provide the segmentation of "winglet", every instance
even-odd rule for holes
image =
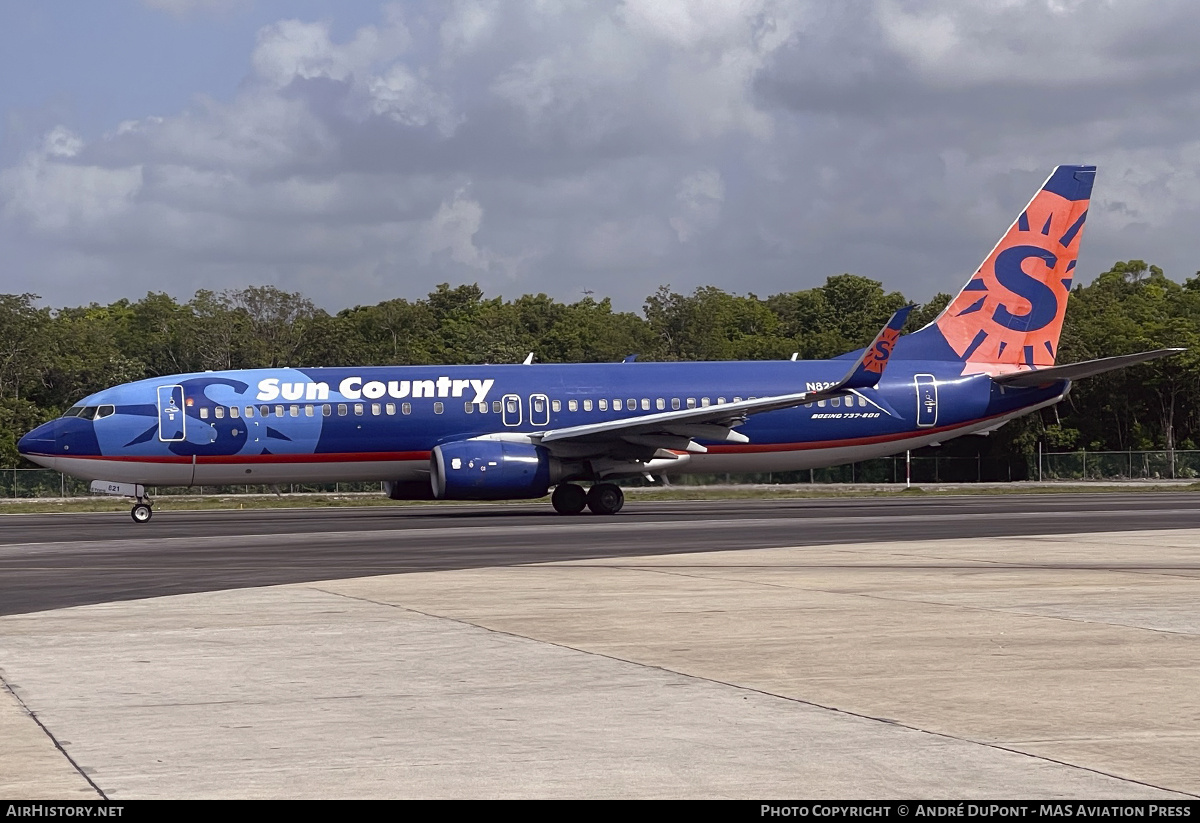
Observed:
[[[835,387],[842,389],[856,389],[873,387],[879,382],[909,314],[915,306],[910,304],[896,311],[886,325],[882,328],[873,341],[863,352],[856,363],[847,374]]]

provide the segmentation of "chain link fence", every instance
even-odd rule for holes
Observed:
[[[1052,480],[1113,480],[1128,479],[1147,480],[1190,479],[1200,477],[1200,451],[1176,450],[1172,451],[1102,451],[1050,452],[1039,455],[1035,479]]]

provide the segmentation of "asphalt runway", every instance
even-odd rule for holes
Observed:
[[[0,795],[13,798],[716,798],[1194,798],[1200,796],[1200,493],[1178,492],[629,503],[618,517],[558,517],[544,504],[194,512],[160,510],[140,527],[125,513],[0,516]]]
[[[431,506],[213,511],[157,511],[149,524],[134,524],[126,512],[0,516],[0,615],[179,594],[401,573],[499,567],[531,563],[828,544],[1200,528],[1200,492],[996,495],[948,497],[640,502],[632,498],[620,515],[561,517],[544,502],[514,505]]]

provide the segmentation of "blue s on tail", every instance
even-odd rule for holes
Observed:
[[[908,360],[946,360],[962,362],[962,374],[986,373],[995,375],[1054,365],[1061,330],[1096,169],[1092,166],[1058,166],[960,292],[931,324],[900,340],[893,357]]]

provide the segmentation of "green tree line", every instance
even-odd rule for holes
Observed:
[[[396,299],[328,314],[303,295],[264,285],[218,292],[199,290],[185,303],[161,291],[104,305],[50,309],[33,294],[0,294],[0,463],[9,468],[21,465],[15,443],[22,433],[57,415],[83,396],[112,385],[148,377],[206,370],[293,366],[519,363],[532,351],[539,362],[605,362],[636,354],[643,360],[693,360],[829,358],[866,345],[893,311],[910,302],[899,292],[887,292],[879,281],[843,273],[815,288],[765,297],[731,294],[709,285],[683,295],[663,285],[645,300],[642,314],[614,311],[609,299],[561,303],[543,294],[487,299],[478,285],[441,286],[421,300]],[[1058,362],[1104,357],[1167,346],[1189,347],[1182,355],[1079,382],[1064,404],[1006,426],[993,436],[948,444],[955,452],[1006,458],[1034,453],[1040,440],[1048,450],[1196,448],[1200,430],[1200,273],[1180,285],[1141,260],[1119,262],[1089,285],[1074,287],[1066,316]],[[931,321],[951,298],[941,293],[911,313],[907,332]]]

